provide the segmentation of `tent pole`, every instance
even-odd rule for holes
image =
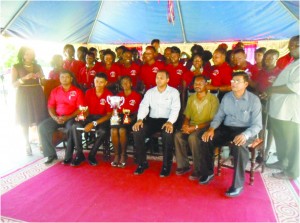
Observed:
[[[180,4],[179,0],[177,0],[177,7],[179,14],[180,21],[181,25],[182,34],[184,42],[185,44],[186,42],[186,35],[183,22],[182,17]]]
[[[90,33],[87,41],[87,45],[90,41],[90,39],[94,31],[95,26],[100,13],[103,5],[104,0],[102,0],[99,7],[96,18],[95,19]]]
[[[24,3],[12,18],[7,24],[1,32],[1,35],[3,35],[10,26],[15,20],[23,11],[27,6],[29,3],[29,2],[30,1],[26,0]]]
[[[286,6],[287,5],[283,5],[285,4],[281,1],[283,0],[281,0],[279,1],[282,7],[291,14],[291,16],[295,18],[297,22],[298,20],[299,22],[299,18],[296,17]]]

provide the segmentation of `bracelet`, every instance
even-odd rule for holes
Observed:
[[[24,84],[24,82],[21,78],[19,80],[18,78],[18,82],[21,84]]]

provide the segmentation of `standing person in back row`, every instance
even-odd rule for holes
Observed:
[[[156,86],[147,91],[139,107],[137,118],[137,122],[133,126],[133,130],[134,144],[136,151],[138,166],[134,173],[136,175],[142,174],[149,166],[146,157],[145,138],[150,136],[157,131],[161,131],[163,146],[163,164],[160,176],[163,177],[169,176],[172,164],[173,148],[173,133],[175,128],[174,125],[178,117],[180,109],[180,101],[179,92],[175,88],[168,86],[169,79],[169,75],[167,71],[159,70],[156,76]]]
[[[281,169],[281,172],[273,173],[273,177],[280,179],[295,179],[299,177],[299,155],[300,145],[299,140],[300,118],[300,78],[299,71],[300,73],[299,56],[299,35],[291,38],[289,45],[290,53],[294,60],[294,61],[286,67],[279,75],[272,86],[268,90],[268,95],[271,95],[269,112],[271,129],[273,133],[275,141],[278,160],[278,163],[275,163],[277,167]],[[287,160],[287,166],[283,162]]]

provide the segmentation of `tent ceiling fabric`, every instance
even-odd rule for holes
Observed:
[[[6,36],[15,36],[27,39],[33,39],[67,43],[123,44],[148,43],[155,38],[160,39],[162,43],[183,43],[223,41],[281,39],[286,39],[299,33],[299,1],[192,1],[174,0],[174,6],[175,20],[174,24],[167,22],[167,6],[168,2],[163,0],[127,1],[105,0],[107,1],[1,1],[1,35]]]

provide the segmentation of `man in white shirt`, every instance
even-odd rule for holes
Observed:
[[[138,165],[138,167],[134,173],[136,175],[142,174],[149,166],[146,157],[145,138],[150,136],[156,132],[161,131],[163,146],[163,164],[160,176],[165,177],[169,175],[171,170],[173,153],[173,140],[174,124],[178,117],[180,109],[180,98],[178,90],[172,87],[168,86],[169,78],[169,73],[163,70],[159,70],[156,76],[156,86],[147,91],[139,107],[137,118],[137,122],[132,127]]]
[[[267,91],[268,95],[271,95],[269,113],[270,119],[269,119],[271,128],[274,136],[278,161],[275,165],[281,167],[282,171],[277,173],[273,173],[273,177],[280,179],[296,179],[299,175],[299,152],[300,146],[299,139],[300,117],[300,78],[299,71],[300,73],[299,54],[299,35],[291,38],[289,47],[291,56],[294,58],[294,62],[288,65],[279,75],[271,87]],[[287,159],[287,167],[283,169],[283,161]]]

